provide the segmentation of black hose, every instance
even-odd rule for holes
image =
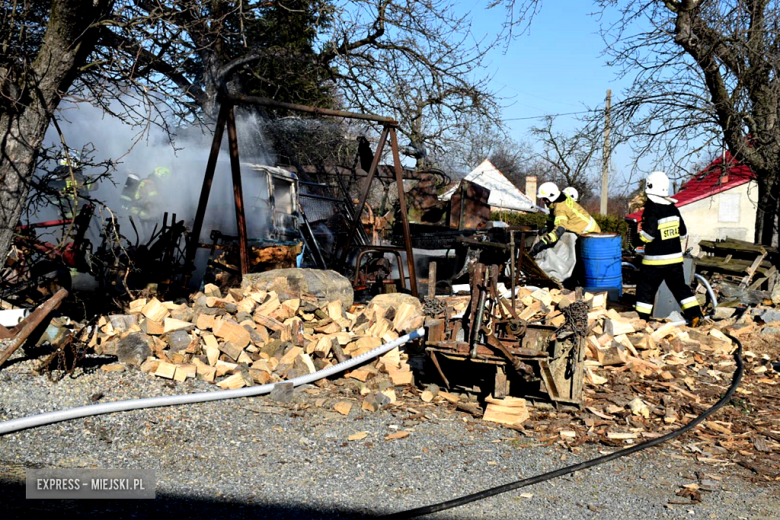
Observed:
[[[431,505],[391,514],[380,517],[390,519],[411,518],[457,507],[503,493],[549,480],[558,477],[593,467],[661,444],[677,437],[691,430],[729,402],[740,382],[744,371],[742,359],[742,344],[738,339],[730,335],[725,334],[739,345],[734,354],[737,367],[732,379],[732,384],[726,393],[717,403],[684,426],[663,436],[587,461],[521,480],[499,486],[451,500]]]

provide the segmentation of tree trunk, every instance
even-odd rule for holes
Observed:
[[[19,221],[29,190],[29,183],[33,175],[38,154],[51,119],[63,95],[73,83],[78,71],[94,48],[96,31],[90,30],[91,26],[108,12],[114,2],[107,0],[53,0],[46,32],[40,49],[25,77],[24,84],[15,85],[14,90],[20,94],[7,112],[0,116],[0,259],[4,259],[9,251],[15,228]]]
[[[772,190],[774,182],[774,177],[772,173],[767,172],[755,171],[758,188],[758,199],[756,213],[754,241],[757,244],[771,245],[773,233],[776,204],[770,203]]]
[[[767,245],[777,245],[778,237],[780,233],[780,176],[777,176],[771,193],[771,199],[772,207],[774,210],[771,216],[771,234],[764,240],[761,242]]]

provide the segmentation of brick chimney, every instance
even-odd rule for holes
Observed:
[[[535,206],[537,203],[537,176],[530,175],[526,177],[525,186],[526,194],[531,200]]]

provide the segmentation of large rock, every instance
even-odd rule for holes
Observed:
[[[170,332],[165,336],[168,344],[173,352],[186,349],[190,345],[192,338],[188,332],[184,330],[175,330],[177,331]]]
[[[346,310],[352,305],[354,297],[353,291],[350,281],[342,275],[331,270],[304,269],[300,268],[287,268],[244,275],[242,281],[242,288],[254,287],[260,290],[274,291],[278,293],[280,301],[299,297],[305,293],[313,295],[323,304],[333,301],[341,301]]]
[[[400,293],[389,293],[387,294],[381,294],[374,297],[369,304],[375,304],[383,308],[388,309],[392,307],[397,310],[401,304],[406,303],[413,305],[422,314],[422,304],[419,299],[408,294]]]
[[[276,384],[272,389],[269,395],[270,400],[282,403],[287,403],[293,400],[294,385],[293,382],[282,382]]]
[[[717,320],[724,320],[732,317],[736,311],[736,308],[724,307],[717,307],[714,312],[713,318]]]
[[[761,312],[758,316],[764,323],[771,323],[780,322],[780,311],[772,309],[766,309]]]
[[[126,364],[139,366],[145,361],[147,357],[151,355],[151,350],[149,346],[150,337],[143,333],[137,332],[128,335],[119,342],[116,349],[116,354],[119,361]]]

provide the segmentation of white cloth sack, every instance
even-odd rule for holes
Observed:
[[[562,282],[571,277],[576,264],[576,242],[578,237],[575,233],[565,232],[561,238],[557,241],[553,247],[545,249],[536,255],[535,260],[537,264],[549,277]]]

